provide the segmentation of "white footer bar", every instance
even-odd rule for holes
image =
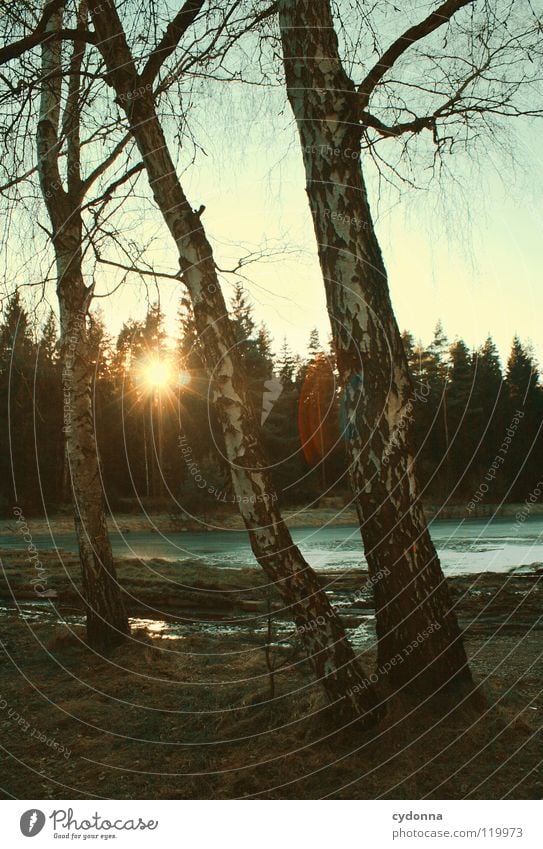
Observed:
[[[102,846],[204,849],[218,847],[225,849],[323,849],[381,847],[451,847],[517,847],[521,849],[539,849],[543,844],[540,803],[533,801],[294,801],[124,801],[10,801],[1,802],[1,844],[6,847],[33,846],[37,848],[71,844]]]

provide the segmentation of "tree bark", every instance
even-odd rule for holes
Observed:
[[[61,94],[61,42],[49,40],[42,45],[42,75],[40,113],[37,135],[38,167],[41,188],[51,222],[57,270],[57,291],[60,309],[60,331],[66,450],[81,566],[88,643],[95,649],[106,650],[122,641],[129,632],[129,624],[115,570],[107,527],[92,403],[93,368],[88,345],[86,318],[93,290],[85,285],[82,270],[82,232],[77,101],[79,57],[75,46],[64,122],[68,147],[68,189],[64,190],[58,164],[58,135]],[[52,15],[47,24],[48,30],[58,31],[62,23],[62,8]]]
[[[258,441],[258,429],[252,409],[234,334],[220,286],[211,249],[199,215],[189,204],[175,170],[157,114],[151,86],[138,77],[114,3],[101,0],[90,0],[90,8],[101,51],[106,63],[109,83],[114,87],[119,105],[124,110],[144,163],[155,200],[177,246],[182,277],[191,298],[196,326],[202,342],[211,389],[211,396],[222,430],[235,493],[254,555],[277,590],[295,622],[317,679],[340,714],[346,717],[366,716],[367,722],[377,719],[376,699],[346,637],[342,623],[321,587],[317,577],[293,542],[289,531],[282,519],[267,464]]]
[[[344,396],[350,476],[355,495],[367,562],[375,593],[379,666],[382,673],[388,673],[393,686],[409,685],[410,690],[427,696],[448,683],[471,682],[460,632],[439,560],[428,530],[415,473],[415,460],[409,428],[415,397],[403,345],[391,303],[386,270],[372,220],[362,168],[361,149],[360,97],[341,63],[329,0],[280,0],[279,15],[288,96],[297,123],[306,175],[306,187],[311,209]]]
[[[64,406],[64,430],[67,448],[68,471],[74,508],[75,525],[82,568],[83,597],[86,609],[86,628],[88,644],[100,650],[107,650],[123,641],[130,630],[121,590],[117,580],[106,519],[98,447],[96,443],[93,398],[94,369],[89,352],[86,319],[90,297],[80,272],[79,257],[75,261],[72,252],[67,256],[59,246],[59,242],[67,242],[65,230],[60,238],[56,239],[60,328]]]

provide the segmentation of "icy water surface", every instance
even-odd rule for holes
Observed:
[[[521,567],[543,562],[543,517],[535,517],[522,523],[513,519],[477,520],[438,520],[431,523],[431,533],[440,556],[443,569],[446,575],[476,574],[484,571],[505,572],[514,567]],[[163,534],[151,529],[146,532],[112,533],[113,550],[117,556],[138,557],[142,559],[159,558],[178,560],[201,558],[205,562],[225,567],[238,567],[255,564],[246,533],[238,530],[219,531],[185,532]],[[292,531],[294,539],[312,566],[317,569],[342,570],[365,565],[358,527],[344,527],[298,528]],[[38,535],[33,537],[34,544],[41,550],[56,548],[76,552],[76,543],[74,534],[55,534],[54,536]],[[18,535],[8,536],[1,535],[0,548],[21,548],[21,539]]]

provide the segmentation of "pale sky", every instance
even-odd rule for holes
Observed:
[[[471,346],[482,343],[490,331],[505,360],[515,333],[532,342],[543,365],[541,268],[543,263],[541,127],[535,123],[519,125],[515,146],[516,172],[511,172],[508,158],[490,143],[474,169],[468,159],[449,157],[449,165],[459,185],[446,180],[442,190],[416,191],[407,189],[401,198],[391,193],[372,208],[379,211],[378,231],[389,275],[393,303],[401,329],[408,329],[427,344],[440,317],[451,341],[459,335]],[[312,225],[305,193],[303,166],[289,109],[279,114],[274,96],[255,120],[249,107],[240,113],[230,107],[217,123],[208,110],[200,139],[206,151],[183,175],[183,184],[193,207],[207,206],[202,220],[214,244],[218,263],[226,268],[241,254],[240,243],[254,250],[266,243],[276,251],[283,247],[289,252],[247,267],[247,289],[255,305],[257,318],[266,320],[278,349],[285,334],[296,351],[304,353],[310,329],[317,325],[324,340],[328,338],[329,329]],[[130,315],[141,317],[145,304],[142,291],[132,284],[110,306],[103,302],[114,330]],[[153,252],[164,268],[178,268],[168,233],[158,220],[156,232],[161,234]],[[172,330],[182,287],[169,282],[161,286],[161,300]]]
[[[516,168],[492,137],[477,152],[446,157],[456,183],[449,179],[425,192],[406,188],[401,195],[386,190],[377,203],[377,185],[370,165],[365,171],[398,323],[428,344],[439,318],[451,342],[460,335],[470,347],[482,343],[491,332],[505,361],[515,332],[532,343],[543,366],[543,340],[540,327],[543,310],[543,236],[541,200],[543,196],[542,122],[513,123],[517,133],[513,145]],[[231,267],[243,252],[242,245],[253,251],[267,244],[275,256],[247,267],[247,289],[254,303],[257,320],[265,320],[279,350],[284,335],[297,352],[304,354],[310,330],[316,325],[324,342],[330,334],[297,134],[284,90],[279,86],[267,88],[206,83],[192,100],[186,116],[200,147],[193,164],[190,144],[179,155],[179,173],[192,206],[207,206],[202,219],[220,266]],[[164,271],[175,272],[178,267],[173,241],[153,203],[135,198],[122,215],[135,242],[150,235],[156,237],[149,255]],[[97,301],[114,335],[128,318],[143,318],[147,304],[145,288],[133,277],[113,297]],[[160,285],[161,302],[170,332],[174,332],[182,285],[168,281]],[[18,234],[11,234],[10,248],[16,256],[32,245],[26,217]],[[97,281],[99,291],[106,291],[112,278],[102,265]],[[136,190],[139,197],[148,193],[143,174]],[[179,121],[174,108],[169,127],[175,130]],[[233,278],[229,276],[224,295],[231,294]],[[52,305],[56,301],[52,285],[47,297]],[[28,280],[29,264],[21,273],[21,279]],[[39,219],[48,222],[42,206]],[[157,297],[151,286],[149,299]]]

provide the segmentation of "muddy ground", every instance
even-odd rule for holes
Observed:
[[[49,598],[39,598],[23,555],[5,552],[0,590],[0,734],[0,785],[6,798],[409,798],[540,798],[543,790],[540,729],[543,708],[541,650],[541,571],[465,576],[449,580],[478,691],[453,709],[448,699],[416,707],[399,696],[391,697],[387,715],[379,727],[365,732],[355,724],[339,729],[312,677],[298,640],[258,569],[222,569],[195,563],[119,561],[119,577],[134,625],[131,639],[104,658],[92,652],[85,643],[77,558],[46,553],[42,558]],[[371,589],[362,570],[321,575],[321,580],[342,615],[367,671],[375,666]],[[265,660],[271,614],[271,647]]]

